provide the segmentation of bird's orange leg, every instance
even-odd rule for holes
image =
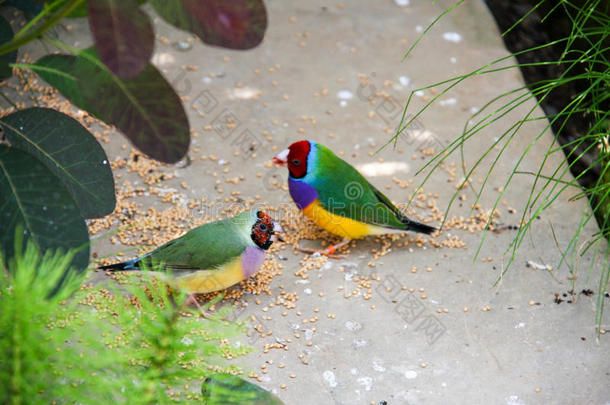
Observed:
[[[297,248],[301,251],[307,253],[318,254],[328,256],[329,258],[338,259],[345,258],[345,255],[339,255],[335,254],[337,249],[345,245],[351,241],[351,239],[345,238],[342,241],[334,245],[330,245],[325,249],[321,249]]]

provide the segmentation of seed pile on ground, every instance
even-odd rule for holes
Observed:
[[[331,294],[343,295],[345,299],[371,300],[379,289],[383,280],[378,267],[387,253],[398,250],[465,248],[467,243],[460,236],[483,231],[488,225],[490,230],[499,230],[500,210],[511,214],[516,211],[503,202],[501,208],[492,213],[478,205],[473,206],[471,215],[445,217],[441,207],[447,202],[437,194],[414,188],[414,179],[392,176],[384,190],[400,189],[415,195],[410,205],[397,204],[408,216],[428,224],[437,225],[444,221],[443,231],[430,236],[410,233],[371,237],[364,241],[352,241],[338,252],[348,256],[344,262],[299,252],[296,247],[320,244],[320,248],[339,242],[338,238],[319,228],[304,216],[291,201],[277,208],[266,205],[261,195],[242,196],[243,185],[264,178],[263,170],[248,176],[230,173],[243,152],[233,151],[217,155],[201,151],[196,145],[188,153],[214,182],[214,188],[208,196],[195,196],[189,183],[180,178],[180,165],[167,165],[148,158],[122,141],[120,156],[111,157],[111,164],[116,183],[117,206],[113,213],[103,218],[88,221],[90,235],[106,238],[116,247],[117,257],[99,259],[99,265],[139,256],[199,225],[255,207],[265,210],[281,221],[285,231],[286,244],[277,243],[272,246],[261,269],[251,278],[226,291],[208,294],[200,298],[205,302],[221,294],[233,303],[234,315],[239,318],[241,308],[256,305],[257,311],[248,320],[251,325],[246,343],[258,347],[269,356],[278,351],[287,352],[297,360],[299,365],[306,366],[319,332],[337,319],[331,308],[324,308],[324,297]],[[5,86],[25,100],[17,103],[20,108],[35,103],[61,111],[80,121],[103,145],[121,139],[114,129],[62,99],[56,90],[40,84],[36,76],[26,71],[16,70],[16,80],[5,82]],[[289,269],[298,281],[305,281],[320,271],[339,271],[345,279],[344,285],[330,287],[325,291],[298,292],[273,282],[284,269],[282,262],[290,252],[299,258],[298,267]],[[466,190],[473,182],[460,179],[461,168],[453,162],[442,162],[437,172],[459,193],[458,203],[467,204]],[[114,298],[112,292],[102,289],[91,291],[82,303],[103,311]],[[262,382],[264,376],[273,367],[283,370],[289,382],[300,373],[286,370],[284,364],[269,359],[260,368],[260,372],[250,372],[250,376]],[[388,82],[368,100],[372,107],[386,100],[402,103],[391,95],[392,82]],[[336,151],[347,159],[355,159],[364,153],[382,163],[383,159],[374,154],[381,146],[370,140],[367,151]],[[358,267],[348,262],[362,244],[373,242],[374,246],[368,252],[363,265]],[[297,132],[301,138],[318,124],[315,116],[301,116]],[[427,160],[436,153],[435,147],[419,147],[412,157],[402,155],[405,160]],[[111,276],[120,284],[141,282],[142,275],[113,272]],[[288,188],[285,180],[270,178],[270,192],[287,194]],[[429,294],[420,286],[403,285],[399,288],[425,300]],[[275,152],[286,145],[276,145],[270,131],[264,130],[260,134],[268,143],[266,147]],[[268,326],[274,317],[282,317],[291,326],[273,331]],[[304,310],[298,300],[320,299],[320,304],[312,310]],[[256,75],[278,72],[280,65],[255,70]],[[433,271],[430,266],[421,265],[410,269],[413,274]],[[322,98],[329,96],[329,88],[316,90],[313,97]],[[202,128],[204,136],[213,136],[213,126],[207,125]],[[370,78],[360,75],[361,87],[370,85]],[[196,66],[183,66],[184,72],[196,72]],[[310,33],[298,38],[303,48]],[[437,308],[438,315],[450,313],[448,308]],[[14,112],[14,107],[0,111],[1,116]],[[201,136],[196,128],[190,133],[195,140]],[[266,157],[252,153],[251,158],[260,161]],[[393,129],[384,126],[383,133],[393,135]],[[262,166],[269,171],[273,163],[264,161]],[[227,359],[238,355],[227,349]],[[270,123],[276,127],[282,125],[278,119]],[[337,135],[329,132],[328,139],[335,139]],[[235,88],[243,88],[246,84],[238,82]],[[396,152],[404,155],[405,150],[399,147]],[[373,120],[376,116],[372,110],[368,116]],[[227,129],[236,125],[227,121]],[[139,305],[136,298],[131,304]],[[279,87],[274,80],[272,86]]]

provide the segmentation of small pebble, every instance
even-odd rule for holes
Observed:
[[[184,41],[179,41],[173,44],[173,45],[176,50],[181,51],[187,51],[191,49],[192,48],[192,44],[190,42]]]

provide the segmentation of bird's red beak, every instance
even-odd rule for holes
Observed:
[[[289,149],[287,149],[274,156],[273,159],[273,163],[279,165],[283,166],[287,166],[288,155],[289,153]]]

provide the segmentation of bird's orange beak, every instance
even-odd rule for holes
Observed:
[[[287,166],[287,162],[289,153],[289,149],[287,149],[274,156],[273,159],[273,163],[279,165],[283,166]]]

